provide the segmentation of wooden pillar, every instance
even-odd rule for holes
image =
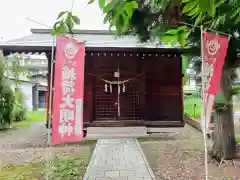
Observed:
[[[46,100],[46,105],[47,113],[46,112],[47,119],[46,117],[48,123],[48,119],[49,115],[48,117],[49,110],[50,96],[49,98],[50,86],[50,82],[51,68],[51,53],[47,53],[46,56],[48,60],[48,66],[47,81],[47,85]]]
[[[35,94],[36,106],[36,110],[40,109],[39,108],[39,85],[37,82],[35,89]]]
[[[140,97],[141,109],[140,120],[147,121],[146,106],[146,81],[145,66],[145,61],[147,61],[143,58],[142,60],[142,58],[138,61],[140,61],[141,69],[141,73],[144,73],[143,76],[140,77],[141,83],[141,92]]]

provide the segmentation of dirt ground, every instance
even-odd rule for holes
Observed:
[[[148,140],[140,141],[142,148],[158,180],[201,180],[204,174],[204,161],[203,141],[202,134],[198,132],[194,129],[187,125],[186,127],[181,129],[173,129],[171,134],[166,133],[163,138],[149,141]],[[46,160],[47,158],[63,156],[79,157],[88,159],[90,158],[95,145],[94,143],[81,144],[68,146],[63,146],[53,147],[47,150],[46,148],[47,136],[47,132],[43,121],[35,124],[29,129],[21,129],[4,132],[0,132],[0,168],[9,164],[14,164],[16,165],[26,163],[30,163],[42,160]],[[211,176],[210,180],[222,180],[226,177],[232,180],[240,180],[240,160],[236,160],[236,167],[234,168],[230,165],[220,168],[216,166],[219,164],[213,162],[209,163],[209,175]],[[238,126],[235,132],[240,132]],[[50,154],[47,156],[47,151]]]
[[[95,141],[88,141],[83,143],[65,146],[65,145],[58,146],[47,148],[47,132],[45,127],[44,122],[34,123],[31,128],[27,129],[21,129],[8,131],[4,132],[0,132],[0,174],[2,169],[8,165],[13,165],[17,167],[23,164],[28,164],[47,161],[59,157],[68,156],[74,158],[80,158],[87,162],[90,160],[93,150],[95,146]],[[1,172],[4,173],[4,171]]]
[[[203,139],[202,134],[198,132],[187,124],[184,128],[180,129],[174,129],[173,132],[175,132],[175,136],[170,138],[167,137],[161,140],[145,141],[139,142],[147,159],[153,171],[156,176],[157,180],[202,180],[204,176],[204,150]],[[209,162],[209,180],[240,180],[240,158],[235,160],[236,167],[233,167],[231,162],[227,165],[223,165],[222,167],[218,167],[219,163],[212,161]],[[209,147],[211,146],[209,142]]]

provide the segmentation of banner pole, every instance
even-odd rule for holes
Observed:
[[[53,94],[53,72],[54,56],[55,39],[54,35],[53,37],[52,46],[51,56],[50,71],[51,69],[50,79],[50,83],[49,87],[50,85],[49,91],[50,89],[49,96],[49,101],[48,118],[48,125],[47,142],[47,166],[48,168],[50,164],[49,160],[50,161],[49,155],[51,146],[51,134],[50,130],[51,132],[52,115],[52,108],[53,98],[52,100]],[[50,179],[49,178],[49,169],[47,169],[46,180]]]
[[[206,121],[205,114],[204,97],[204,77],[203,79],[204,73],[204,51],[203,40],[204,42],[203,36],[204,30],[203,32],[203,27],[202,25],[200,26],[201,32],[201,51],[202,63],[201,70],[202,74],[201,72],[202,82],[202,101],[203,99],[202,108],[201,119],[203,131],[204,143],[204,151],[205,156],[204,160],[205,168],[205,180],[208,180],[208,158],[207,145],[206,128]]]

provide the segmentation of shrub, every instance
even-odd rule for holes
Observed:
[[[7,124],[11,124],[13,115],[14,101],[14,97],[13,93],[9,87],[5,84],[0,82],[0,110],[1,108],[0,117],[0,124],[3,125]]]
[[[6,79],[4,75],[5,68],[4,65],[4,59],[2,54],[0,51],[0,123],[1,127],[5,125],[6,124],[11,124],[12,119],[12,115],[14,103],[14,95],[9,85],[8,84]]]
[[[16,89],[15,92],[14,100],[15,99],[13,114],[14,114],[13,117],[13,121],[21,121],[26,120],[26,108],[24,104],[24,101],[22,92],[20,90]]]
[[[7,69],[5,62],[4,56],[0,50],[0,111],[0,128],[3,127],[5,127],[6,124],[10,124],[9,125],[15,120],[20,121],[25,119],[26,110],[24,105],[23,103],[24,101],[22,93],[19,91],[18,90],[14,93],[10,87],[8,80],[4,73]]]
[[[71,157],[67,156],[63,157],[61,157],[56,160],[50,170],[50,172],[48,169],[48,171],[50,175],[50,180],[62,179],[67,180],[72,180],[79,179],[79,176],[80,172],[84,171],[86,167],[86,163],[85,163],[84,159],[80,158],[79,159],[75,159]]]

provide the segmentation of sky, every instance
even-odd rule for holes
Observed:
[[[1,4],[0,9],[0,24],[1,22],[0,31],[0,41],[4,41],[19,38],[31,34],[30,28],[47,28],[43,26],[30,21],[25,18],[28,18],[46,25],[52,27],[59,13],[64,10],[70,10],[72,5],[72,0],[0,0]],[[88,0],[74,0],[73,14],[78,16],[82,22],[75,28],[80,29],[96,29],[94,30],[108,29],[108,25],[103,24],[103,18],[101,10],[99,8],[97,3],[92,4],[88,6]]]

